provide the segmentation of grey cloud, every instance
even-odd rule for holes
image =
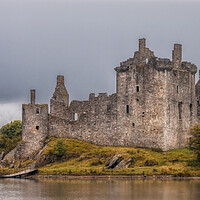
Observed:
[[[199,57],[200,53],[200,28],[198,19],[200,19],[200,3],[196,2],[175,3],[143,2],[106,2],[56,1],[46,1],[20,0],[16,1],[0,1],[0,67],[1,71],[0,76],[0,102],[13,102],[18,101],[27,102],[29,97],[29,89],[36,88],[39,102],[48,102],[53,92],[56,82],[56,74],[64,74],[66,83],[71,99],[87,99],[90,92],[106,92],[111,93],[115,92],[115,73],[113,68],[119,65],[120,62],[132,56],[134,51],[138,49],[138,39],[142,37],[147,37],[147,44],[155,53],[159,57],[171,57],[171,51],[173,47],[173,43],[178,42],[183,44],[183,58],[199,65],[200,61]]]

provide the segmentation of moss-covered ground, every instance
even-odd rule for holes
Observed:
[[[200,164],[196,160],[196,156],[195,152],[186,148],[182,149],[176,149],[164,152],[157,150],[128,147],[119,147],[103,146],[99,146],[86,142],[74,139],[62,139],[62,146],[61,150],[63,150],[63,145],[65,152],[63,156],[58,156],[55,148],[58,143],[59,138],[51,138],[48,143],[48,147],[43,151],[44,155],[57,155],[56,162],[51,163],[39,168],[39,174],[46,175],[162,175],[185,176],[200,176]],[[105,165],[108,160],[116,154],[121,154],[125,158],[132,158],[132,164],[128,168],[122,169],[106,169]],[[153,161],[154,165],[152,166],[146,166],[147,159],[149,161]]]

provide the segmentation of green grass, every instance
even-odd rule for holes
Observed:
[[[196,161],[196,154],[192,151],[188,149],[176,149],[165,152],[159,152],[154,150],[138,148],[128,147],[119,147],[103,146],[99,146],[86,142],[74,139],[69,139],[63,138],[63,142],[65,146],[66,150],[66,155],[62,158],[57,160],[57,162],[51,163],[39,168],[39,174],[48,175],[162,175],[185,176],[200,176],[200,165]],[[121,154],[125,158],[132,158],[133,162],[129,168],[123,169],[106,169],[105,166],[106,162],[113,156],[117,154]],[[44,151],[44,155],[52,154],[54,153],[54,149],[58,139],[56,138],[51,138],[50,143],[49,141],[48,146]],[[145,162],[148,160],[155,160],[158,164],[154,166],[145,166]]]

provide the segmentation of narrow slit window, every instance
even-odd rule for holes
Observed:
[[[136,92],[139,92],[140,90],[139,86],[136,86]]]
[[[126,105],[126,113],[129,113],[129,105]]]
[[[107,105],[107,112],[110,112],[111,110],[111,105]]]
[[[136,77],[136,84],[139,84],[139,74],[137,72]]]
[[[25,114],[25,108],[23,108],[23,114]]]
[[[176,91],[177,89],[177,93],[179,93],[179,86],[177,84]]]
[[[37,115],[38,114],[40,113],[40,109],[38,107],[36,110]]]
[[[182,119],[182,102],[179,102],[178,105],[179,119]]]
[[[75,121],[78,120],[78,113],[74,113],[74,119]]]
[[[148,63],[149,59],[147,57],[146,60],[146,65]]]
[[[132,123],[132,127],[135,127],[135,123]]]
[[[192,116],[192,112],[193,106],[194,105],[190,104],[190,116]]]
[[[36,126],[36,130],[39,130],[39,126]]]

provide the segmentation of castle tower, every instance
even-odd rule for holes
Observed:
[[[192,125],[196,123],[197,116],[196,113],[195,80],[195,75],[197,68],[194,64],[187,62],[182,62],[182,47],[179,43],[174,45],[172,60],[165,58],[156,58],[151,50],[148,49],[145,44],[145,39],[139,39],[139,51],[135,52],[134,57],[120,63],[119,67],[115,68],[117,75],[117,129],[120,145],[160,148],[164,150],[183,147],[187,142],[189,135],[189,130]]]
[[[50,113],[54,115],[61,116],[59,117],[64,118],[66,110],[69,106],[69,95],[66,89],[64,82],[64,76],[58,75],[57,78],[57,83],[53,96],[50,101]]]
[[[31,104],[23,104],[22,107],[22,121],[23,125],[22,130],[22,139],[25,143],[25,146],[22,157],[25,157],[38,150],[42,148],[44,143],[45,138],[48,136],[48,104],[36,104],[35,99],[35,90],[31,90],[30,93],[31,94],[30,99]]]

